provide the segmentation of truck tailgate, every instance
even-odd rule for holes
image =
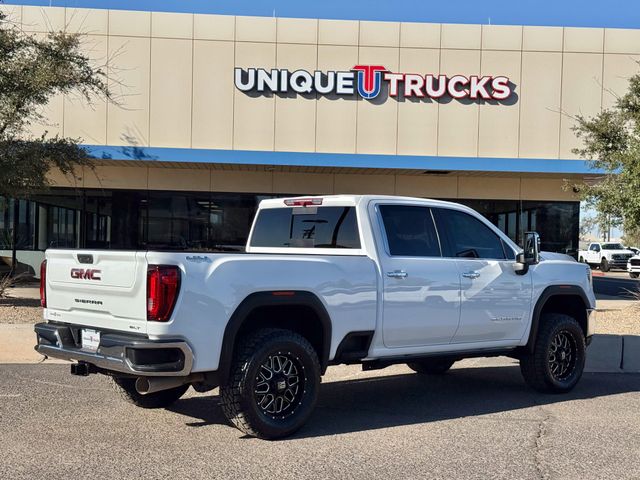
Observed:
[[[44,312],[45,318],[51,321],[65,322],[105,329],[141,333],[147,332],[146,312],[146,281],[147,271],[146,252],[117,251],[63,250],[47,250],[46,255],[47,263],[46,286],[47,307]]]

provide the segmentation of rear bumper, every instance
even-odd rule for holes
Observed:
[[[191,373],[193,362],[193,353],[187,342],[180,340],[151,340],[143,336],[109,332],[101,332],[100,341],[97,351],[83,350],[80,343],[80,326],[67,324],[39,323],[34,326],[38,342],[35,348],[40,354],[59,359],[85,362],[104,370],[142,376],[185,376]]]

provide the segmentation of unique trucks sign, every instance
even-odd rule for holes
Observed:
[[[276,69],[266,70],[261,68],[235,69],[235,87],[242,91],[249,92],[284,94],[288,93],[351,96],[356,94],[365,99],[375,99],[383,89],[383,81],[388,87],[388,96],[395,97],[401,95],[405,98],[427,98],[436,99],[446,96],[456,99],[478,99],[504,101],[513,94],[513,85],[506,76],[486,76],[442,75],[390,72],[382,65],[356,65],[349,71],[316,71],[312,73],[305,70],[290,71],[285,69]]]

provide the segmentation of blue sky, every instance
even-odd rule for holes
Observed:
[[[170,0],[34,0],[13,1],[8,0],[3,3],[12,4],[45,5],[100,8],[208,13],[289,17],[408,21],[420,21],[440,23],[460,23],[599,27],[640,28],[640,0],[493,0],[489,1],[471,0],[444,1],[440,0],[401,0],[387,1],[365,0]]]

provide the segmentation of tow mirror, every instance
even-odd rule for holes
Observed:
[[[526,261],[524,252],[519,252],[516,256],[516,260],[514,266],[514,270],[516,274],[521,275],[525,275],[529,269],[529,265]]]
[[[527,273],[530,265],[534,265],[540,262],[540,236],[535,232],[526,232],[525,234],[524,251],[517,253],[514,268],[516,274],[523,275]]]
[[[534,265],[539,263],[540,259],[540,238],[537,232],[525,232],[524,252],[525,262],[529,265]]]

